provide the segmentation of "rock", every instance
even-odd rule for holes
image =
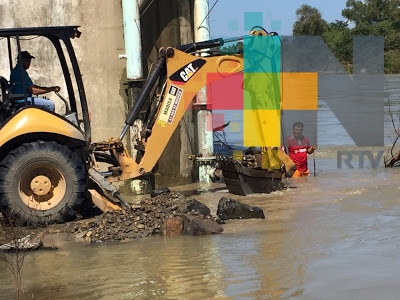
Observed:
[[[43,245],[43,243],[42,239],[45,233],[41,233],[36,236],[34,236],[28,235],[15,241],[6,244],[0,245],[0,250],[3,251],[29,251],[36,250],[40,249]]]
[[[83,231],[81,232],[77,234],[76,233],[76,238],[84,238],[88,232],[87,231]]]
[[[167,218],[163,226],[163,234],[167,236],[171,236],[186,235],[196,236],[216,234],[223,232],[223,228],[212,218],[200,218],[199,215],[185,214],[172,218]]]
[[[214,220],[208,219],[203,220],[196,217],[192,215],[187,214],[181,216],[184,225],[183,228],[182,234],[187,235],[198,236],[205,235],[218,234],[223,232],[223,228],[216,222]]]
[[[219,202],[217,211],[217,215],[221,220],[238,219],[250,219],[252,218],[265,219],[265,216],[261,208],[248,205],[235,200],[224,197],[222,197]]]
[[[162,194],[169,194],[171,192],[169,188],[167,187],[163,187],[158,189],[153,190],[150,194],[150,197],[153,198]]]
[[[197,213],[205,216],[209,216],[210,214],[210,209],[204,204],[200,202],[195,199],[191,199],[193,200],[189,200],[181,204],[180,208],[182,213],[185,214],[190,212],[193,211]]]
[[[179,217],[176,217],[172,218],[167,218],[164,223],[162,229],[163,235],[168,236],[177,236],[182,234],[183,230],[183,222],[181,218]]]
[[[217,217],[215,220],[218,224],[226,224],[226,222]]]

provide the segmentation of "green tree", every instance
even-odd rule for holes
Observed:
[[[342,10],[343,17],[347,19],[347,21],[355,24],[354,28],[351,29],[351,35],[367,35],[384,36],[384,44],[385,56],[384,60],[385,68],[385,72],[390,73],[400,73],[400,67],[397,61],[399,57],[398,55],[400,47],[400,0],[367,0],[363,1],[357,0],[348,0],[346,3],[346,8]]]
[[[324,41],[330,49],[338,61],[346,68],[347,70],[352,60],[352,47],[353,43],[352,38],[353,37],[351,31],[348,27],[347,23],[343,21],[336,20],[328,25],[328,29],[323,35]]]
[[[297,19],[293,26],[293,35],[298,36],[320,36],[327,30],[328,26],[326,21],[322,19],[321,13],[315,8],[304,4],[296,11]]]
[[[400,17],[400,0],[367,0],[363,1],[357,0],[348,0],[346,3],[346,8],[342,10],[342,16],[351,22],[355,23],[356,26],[362,23],[366,23],[371,25],[387,20],[396,20],[397,25],[396,26],[400,25],[399,19]]]
[[[302,5],[296,12],[297,19],[293,25],[293,36],[322,36],[325,43],[338,60],[346,70],[352,71],[353,47],[353,36],[384,36],[384,48],[385,54],[384,61],[386,73],[400,73],[400,65],[399,61],[400,49],[400,0],[348,0],[345,7],[342,11],[342,15],[346,20],[337,20],[329,24],[323,20],[319,11],[315,8],[308,5]],[[286,60],[292,63],[289,66],[301,63],[301,61],[290,56],[301,55],[294,51],[292,55],[287,55]],[[287,44],[288,47],[299,46],[300,41],[294,40]],[[301,53],[302,57],[306,57],[310,53]],[[349,28],[348,24],[354,24],[353,28]],[[308,44],[308,48],[313,48],[314,46]],[[318,42],[310,39],[310,43]]]
[[[400,49],[395,49],[397,50],[390,50],[385,53],[385,59],[384,57],[385,63],[385,73],[389,73],[387,74],[394,73],[400,73]]]

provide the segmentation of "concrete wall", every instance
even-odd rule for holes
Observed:
[[[76,25],[81,25],[82,36],[73,42],[80,65],[92,119],[92,141],[106,140],[110,137],[118,137],[124,125],[128,100],[126,94],[126,81],[125,60],[119,60],[118,55],[125,53],[124,46],[122,13],[121,0],[116,0],[0,0],[0,27],[22,27]],[[192,21],[193,1],[181,0],[157,0],[153,2],[147,0],[142,3],[142,15],[141,19],[144,66],[146,71],[149,63],[156,61],[157,47],[168,45],[176,45],[192,41]],[[158,185],[170,185],[192,182],[192,175],[193,167],[192,162],[186,159],[194,148],[187,143],[194,142],[192,114],[190,111],[185,117],[184,125],[177,130],[167,148],[168,158],[163,157],[160,161],[159,174],[156,178]],[[63,85],[57,81],[61,73],[59,69],[52,67],[54,61],[51,55],[46,54],[45,46],[33,41],[26,50],[38,58],[32,63],[29,72],[35,83],[49,85]],[[10,73],[5,66],[6,57],[0,57],[0,74],[4,76]],[[50,95],[52,100],[56,100],[56,110],[61,108],[61,102],[54,99],[55,95]],[[176,152],[177,147],[182,150]]]
[[[142,15],[141,25],[143,54],[145,67],[149,68],[151,63],[156,62],[159,48],[167,46],[174,46],[191,42],[193,41],[192,25],[193,23],[193,1],[181,0],[165,0],[161,1],[154,1],[148,8],[144,3],[143,7],[148,9]],[[188,110],[166,148],[159,162],[159,170],[156,174],[156,183],[161,186],[176,184],[184,184],[193,182],[193,162],[188,159],[189,154],[195,154],[195,145],[193,121],[193,112]],[[180,152],[175,151],[178,148]]]
[[[89,109],[92,115],[92,135],[94,140],[104,140],[112,136],[118,136],[121,130],[125,116],[123,91],[121,85],[124,75],[125,61],[119,60],[118,55],[124,53],[124,44],[122,26],[122,13],[120,1],[44,0],[27,0],[23,1],[15,0],[6,1],[2,0],[0,7],[0,27],[26,27],[72,25],[81,25],[82,37],[73,41],[82,74],[88,99]],[[42,55],[44,46],[32,40],[32,46],[26,49],[38,58],[32,62],[29,72],[35,83],[57,85],[63,87],[61,82],[57,82],[61,75],[51,67],[55,63],[50,56]],[[52,99],[57,96],[49,94]]]

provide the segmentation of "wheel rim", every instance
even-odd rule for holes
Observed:
[[[37,210],[48,210],[58,205],[64,197],[66,192],[66,181],[64,176],[55,165],[45,161],[41,161],[30,164],[21,173],[18,185],[18,192],[21,199],[28,207]]]

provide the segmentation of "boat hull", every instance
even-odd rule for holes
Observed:
[[[253,169],[245,166],[238,161],[232,158],[223,157],[223,158],[218,159],[219,168],[221,169],[224,181],[230,193],[243,196],[256,193],[266,193],[268,194],[274,191],[285,189],[287,187],[286,182],[286,178],[284,172],[280,170],[270,169]]]

